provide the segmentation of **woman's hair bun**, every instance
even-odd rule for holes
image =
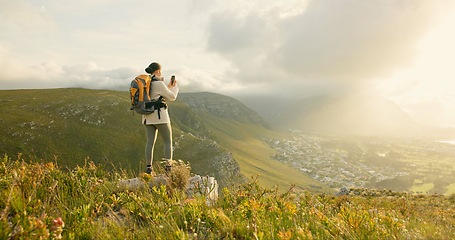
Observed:
[[[161,69],[161,65],[155,62],[151,63],[146,69],[145,67],[145,72],[149,73],[150,74],[151,74],[157,70]]]

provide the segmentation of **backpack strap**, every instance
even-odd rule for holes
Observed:
[[[144,100],[144,93],[143,89],[144,87],[144,83],[141,78],[137,77],[136,78],[135,80],[138,86],[139,95],[139,99],[137,100],[142,101]]]
[[[152,82],[153,81],[159,81],[159,79],[154,75],[149,75],[149,76]]]
[[[148,75],[146,79],[145,78],[146,86],[146,92],[148,100],[151,100],[151,86],[152,78]]]

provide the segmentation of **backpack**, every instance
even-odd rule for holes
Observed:
[[[166,108],[167,106],[164,99],[161,95],[158,100],[151,99],[151,91],[152,81],[158,81],[154,77],[144,74],[138,76],[133,80],[131,82],[129,90],[130,92],[131,107],[130,110],[133,110],[138,113],[144,115],[148,115],[152,113],[156,110],[158,111],[158,116],[160,119],[160,110],[162,107]]]

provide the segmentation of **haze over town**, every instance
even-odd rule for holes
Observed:
[[[140,73],[152,61],[161,62],[165,77],[176,74],[182,91],[211,91],[233,96],[268,96],[299,99],[321,94],[331,94],[369,92],[385,97],[393,101],[416,121],[423,124],[446,127],[455,127],[455,74],[453,70],[455,59],[455,1],[400,0],[370,1],[344,0],[336,1],[326,0],[248,1],[234,0],[140,1],[83,0],[79,1],[21,0],[0,0],[0,89],[75,87],[127,90],[131,78]]]

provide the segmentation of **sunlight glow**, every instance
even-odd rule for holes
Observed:
[[[449,84],[454,80],[455,74],[453,67],[454,67],[455,53],[455,28],[454,30],[455,22],[455,11],[451,11],[453,12],[447,16],[445,20],[424,38],[421,44],[421,49],[420,56],[416,62],[416,72],[423,77],[428,78],[433,78],[437,81]],[[446,86],[441,86],[445,89],[446,89]]]
[[[454,69],[455,55],[455,27],[455,9],[452,9],[445,17],[421,42],[419,46],[419,51],[413,66],[397,73],[386,82],[387,86],[382,86],[382,90],[388,91],[389,98],[393,100],[415,120],[423,124],[455,127],[455,94],[453,90],[455,87],[455,73]]]

